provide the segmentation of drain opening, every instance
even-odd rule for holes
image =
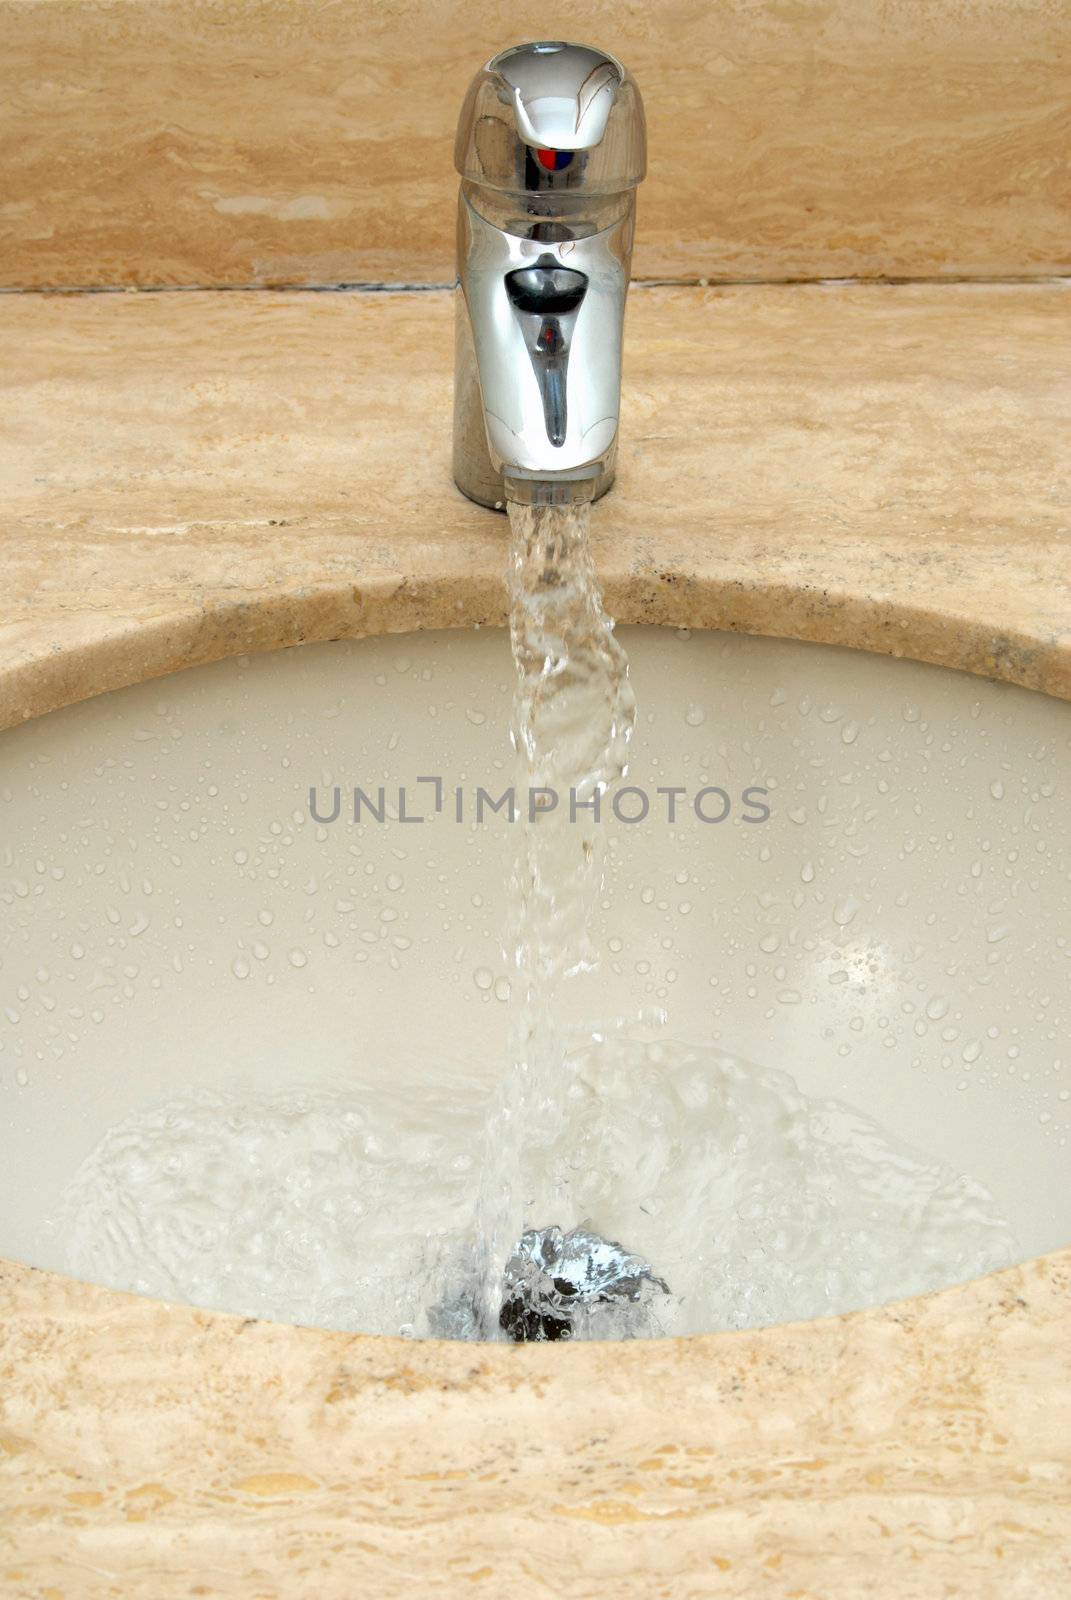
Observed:
[[[506,1267],[499,1324],[512,1342],[558,1341],[581,1337],[630,1337],[653,1331],[650,1326],[653,1306],[659,1295],[669,1295],[668,1287],[644,1259],[625,1250],[621,1245],[580,1227],[565,1233],[559,1226],[525,1231]]]

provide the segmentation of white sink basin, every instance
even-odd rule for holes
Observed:
[[[57,1241],[41,1225],[73,1171],[111,1124],[188,1088],[360,1084],[418,1096],[430,1072],[496,1078],[506,1058],[506,970],[500,953],[509,844],[505,820],[453,822],[453,786],[502,790],[513,773],[506,732],[513,673],[504,635],[484,632],[395,636],[230,661],[103,697],[0,735],[0,1079],[4,1156],[0,1172],[0,1255],[62,1268]],[[1064,704],[961,674],[832,648],[728,635],[625,628],[640,710],[630,781],[652,796],[643,825],[610,824],[610,867],[597,935],[602,970],[585,992],[605,1016],[662,1006],[672,1035],[790,1071],[807,1093],[849,1100],[897,1136],[981,1180],[998,1199],[1028,1257],[1070,1240],[1068,981],[1071,923],[1071,712]],[[424,824],[345,820],[356,784],[370,793],[404,784]],[[724,824],[700,823],[688,803],[703,785],[724,787],[734,804]],[[307,815],[311,783],[327,808],[333,783],[343,788],[343,818],[320,828]],[[770,820],[749,825],[738,795],[749,785],[769,789]],[[658,785],[688,790],[676,826],[667,823]],[[443,776],[445,811],[431,816],[432,790],[418,776]]]

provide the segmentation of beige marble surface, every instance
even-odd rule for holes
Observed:
[[[412,1595],[637,1600],[1064,1600],[1071,1587],[1071,1251],[927,1298],[830,1321],[683,1340],[521,1347],[417,1343],[288,1328],[136,1299],[9,1265],[0,1270],[0,1589],[7,1600],[170,1600],[196,1595],[229,1600],[381,1600]]]
[[[400,1595],[700,1600],[1063,1600],[1071,1585],[1071,1250],[904,1306],[762,1332],[616,1346],[494,1347],[420,1345],[269,1325],[143,1301],[0,1262],[0,1594],[7,1600],[384,1600]],[[454,492],[448,467],[451,313],[445,294],[405,295],[215,294],[9,298],[0,302],[7,426],[0,448],[0,726],[182,664],[319,637],[502,619],[503,523]],[[621,478],[596,513],[598,563],[619,616],[825,639],[962,666],[1071,698],[1071,606],[1067,603],[1066,288],[1042,285],[637,290],[631,302]]]
[[[452,310],[448,294],[209,294],[14,298],[0,300],[6,428],[0,443],[0,511],[4,580],[0,603],[0,727],[111,687],[241,651],[370,632],[504,620],[503,520],[461,498],[449,478]],[[1071,394],[1065,346],[1071,297],[1066,286],[637,288],[630,301],[619,484],[595,510],[597,558],[612,610],[624,621],[698,624],[845,644],[952,665],[1071,698],[1067,444]]]
[[[241,0],[0,0],[0,284],[32,287],[147,284],[275,284],[453,280],[453,128],[468,78],[496,50],[531,37],[581,37],[618,53],[638,77],[648,104],[651,153],[634,264],[638,277],[734,279],[865,276],[1017,276],[1068,270],[1071,12],[1066,0],[601,0],[583,7],[502,0]]]

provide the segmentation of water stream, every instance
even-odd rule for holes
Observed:
[[[589,930],[601,880],[604,833],[598,814],[607,789],[625,774],[636,711],[626,657],[603,606],[590,551],[590,506],[511,505],[508,577],[511,646],[516,675],[512,730],[523,811],[508,909],[508,951],[515,974],[509,1070],[489,1121],[477,1212],[479,1251],[479,1323],[484,1332],[498,1328],[507,1265],[532,1218],[526,1213],[534,1198],[525,1193],[523,1150],[559,1139],[568,1110],[567,1041],[562,1028],[560,987],[598,965]]]

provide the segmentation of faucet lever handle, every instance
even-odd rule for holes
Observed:
[[[570,315],[579,309],[588,286],[588,277],[582,272],[564,267],[553,257],[542,256],[533,266],[513,270],[505,275],[506,292],[511,304],[519,311],[544,317]]]

